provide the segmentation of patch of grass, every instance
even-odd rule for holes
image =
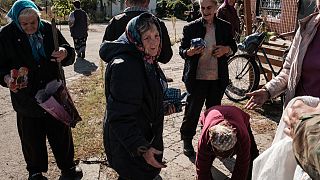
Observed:
[[[103,120],[105,108],[104,81],[103,76],[99,72],[95,72],[90,76],[85,76],[78,79],[71,86],[70,90],[72,95],[73,95],[76,106],[82,118],[82,121],[78,123],[75,129],[73,129],[73,138],[75,146],[75,157],[81,159],[87,159],[91,157],[96,157],[101,158],[105,156],[103,145]]]

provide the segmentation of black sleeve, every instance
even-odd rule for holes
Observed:
[[[191,42],[190,34],[191,34],[190,30],[190,26],[189,25],[185,25],[187,26],[184,26],[183,31],[183,35],[181,40],[181,44],[179,48],[179,54],[182,58],[186,60],[187,56],[187,51],[190,47],[190,40]]]
[[[8,59],[5,47],[5,42],[3,42],[4,37],[3,39],[2,35],[0,35],[0,55],[1,53],[0,60],[0,82],[1,86],[6,87],[7,87],[7,85],[4,81],[4,79],[5,75],[10,74],[10,66],[9,68],[8,64],[9,66]]]
[[[160,28],[161,26],[162,42],[162,47],[160,55],[158,59],[158,61],[164,64],[168,63],[171,59],[173,55],[173,51],[172,51],[170,38],[166,27],[164,23],[165,22],[163,22],[159,20]]]
[[[64,66],[67,66],[73,64],[75,60],[75,52],[74,48],[70,46],[70,45],[66,40],[58,29],[57,29],[59,45],[60,47],[64,47],[67,51],[68,54],[66,58],[62,61],[61,60],[61,64]]]
[[[142,119],[138,119],[138,114],[142,107],[143,97],[143,69],[139,67],[139,64],[134,60],[130,60],[131,62],[126,61],[122,59],[114,59],[112,63],[111,62],[107,69],[106,81],[107,79],[106,85],[108,89],[108,104],[107,119],[109,122],[110,130],[126,149],[133,155],[137,154],[138,148],[142,146],[148,147],[150,146],[139,127],[137,121]]]
[[[116,28],[116,23],[114,18],[112,18],[108,24],[105,31],[102,41],[103,43],[105,40],[109,41],[113,41],[117,39],[118,37],[117,38],[115,33],[116,31],[115,26]]]

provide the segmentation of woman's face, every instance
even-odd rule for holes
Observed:
[[[212,22],[214,17],[214,13],[215,14],[218,7],[216,3],[212,2],[215,0],[201,0],[200,3],[200,11],[202,15],[203,18],[208,22]]]
[[[145,32],[141,35],[143,47],[144,47],[145,51],[146,54],[151,56],[153,57],[157,55],[159,49],[160,43],[160,36],[158,31],[155,25],[153,24],[150,29]]]
[[[20,16],[19,18],[19,22],[22,29],[26,34],[31,35],[35,33],[36,31],[37,33],[38,25],[38,16],[34,15],[30,15],[32,16]]]

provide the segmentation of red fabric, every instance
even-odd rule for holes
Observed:
[[[237,133],[237,142],[235,146],[235,154],[237,155],[236,162],[232,175],[231,180],[246,180],[248,172],[250,159],[250,148],[251,144],[250,139],[248,132],[249,122],[250,116],[238,108],[233,106],[215,106],[202,113],[200,117],[200,121],[203,126],[200,138],[199,138],[197,155],[196,160],[197,180],[208,180],[212,179],[211,171],[211,167],[215,156],[212,150],[211,145],[209,139],[209,128],[219,123],[225,119],[236,129]]]

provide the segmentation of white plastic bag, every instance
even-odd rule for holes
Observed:
[[[269,148],[261,154],[254,160],[253,165],[252,179],[257,180],[292,180],[294,175],[295,170],[297,165],[292,149],[292,139],[289,137],[285,137],[285,138],[274,144]]]
[[[288,104],[282,115],[280,122],[277,129],[275,137],[273,141],[272,146],[265,151],[256,158],[253,163],[252,178],[254,180],[274,180],[272,179],[281,180],[308,180],[308,175],[298,166],[293,153],[292,148],[292,138],[287,136],[284,132],[286,125],[283,120],[283,117],[287,115],[287,108],[292,106],[293,103],[297,100],[302,100],[306,104],[310,106],[316,107],[319,102],[319,98],[308,96],[303,96],[301,97],[297,97],[291,100]]]

